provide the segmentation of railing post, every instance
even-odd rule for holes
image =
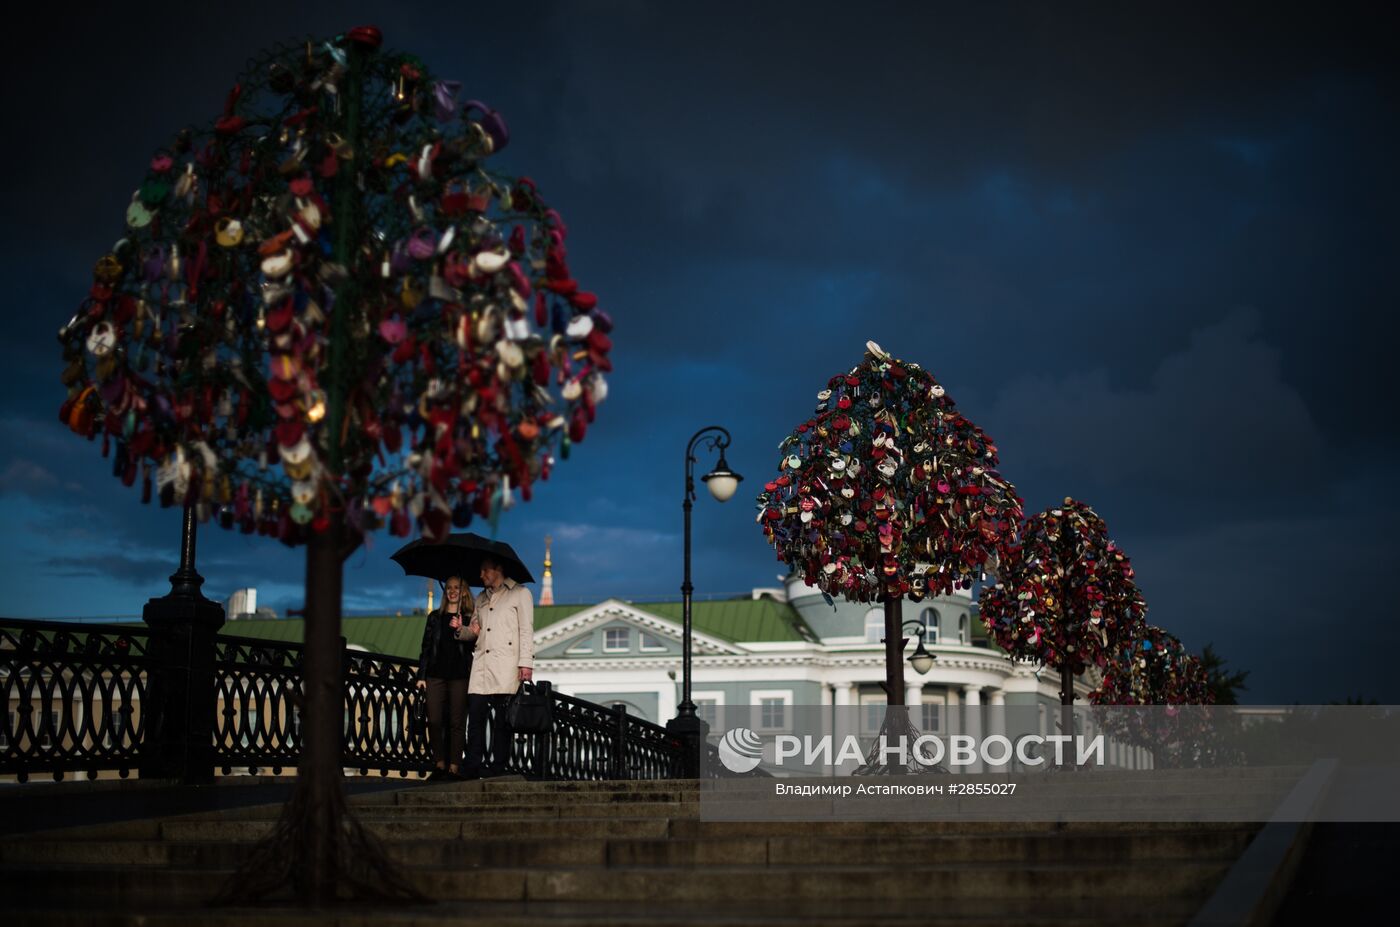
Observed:
[[[359,768],[364,773],[365,767],[357,753],[357,748],[369,720],[368,716],[359,716],[352,713],[356,703],[354,687],[355,683],[352,677],[352,660],[348,639],[342,634],[339,638],[341,666],[340,673],[342,692],[341,757],[342,772],[345,768]],[[303,685],[305,678],[303,666]]]
[[[535,735],[533,743],[534,750],[532,774],[538,779],[548,779],[549,759],[553,743],[553,728],[551,724],[551,729],[540,735]],[[551,708],[558,709],[553,703],[554,698],[551,685],[548,681],[541,681],[536,683],[536,687],[551,701]]]
[[[700,770],[700,754],[709,734],[709,724],[697,715],[686,718],[675,718],[666,725],[668,733],[679,741],[682,753],[679,768],[680,778],[693,779],[699,778]]]
[[[149,649],[152,659],[143,711],[145,735],[139,768],[141,778],[176,779],[188,784],[212,783],[216,761],[214,738],[216,702],[215,669],[215,637],[225,620],[223,606],[204,597],[200,591],[203,579],[195,570],[195,529],[193,508],[185,507],[180,566],[170,578],[172,589],[167,596],[150,599],[143,610],[143,620],[152,630]]]
[[[614,708],[617,713],[612,755],[611,760],[611,777],[615,779],[627,779],[626,752],[629,715],[625,705],[619,704]]]

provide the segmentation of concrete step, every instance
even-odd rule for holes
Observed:
[[[700,800],[702,793],[697,789],[652,789],[632,791],[624,789],[557,792],[538,790],[460,790],[416,789],[396,792],[389,796],[374,796],[380,801],[359,803],[356,807],[411,807],[426,805],[459,807],[523,806],[556,805],[577,803],[627,805],[631,804],[694,802]]]
[[[775,785],[760,788],[697,790],[650,790],[634,792],[621,790],[557,793],[535,790],[497,790],[493,791],[420,789],[406,790],[378,795],[356,802],[355,807],[365,809],[373,808],[434,806],[468,808],[557,805],[578,803],[632,805],[670,802],[753,801],[769,800],[775,797]],[[1179,782],[1159,784],[1153,791],[1145,791],[1141,786],[1110,780],[1097,783],[1077,782],[1062,784],[1038,782],[1017,784],[1015,791],[1009,795],[967,796],[992,800],[1003,798],[1038,801],[1147,798],[1151,800],[1199,796],[1214,798],[1271,796],[1277,798],[1287,794],[1293,783],[1274,779],[1249,780],[1236,779],[1222,782],[1209,781],[1196,785]],[[869,789],[892,784],[887,781],[866,784]],[[801,797],[783,796],[785,801],[801,801]],[[945,785],[945,796],[956,794]]]
[[[909,838],[926,838],[938,835],[979,834],[1013,834],[1027,832],[1065,833],[1090,832],[1142,834],[1154,839],[1163,833],[1232,831],[1242,829],[1254,833],[1260,825],[1236,822],[1104,821],[1099,822],[1081,821],[1060,822],[1050,821],[963,820],[903,821],[874,822],[868,821],[705,821],[694,819],[671,820],[668,832],[671,837],[720,836],[812,837],[825,839],[842,837]]]
[[[798,900],[669,905],[657,903],[642,906],[604,902],[444,902],[431,905],[337,909],[333,912],[264,907],[253,909],[173,909],[136,915],[116,913],[108,909],[70,909],[62,911],[8,910],[17,923],[39,927],[187,927],[195,918],[202,927],[306,927],[331,923],[339,927],[431,927],[467,923],[480,927],[647,927],[657,924],[700,925],[763,925],[767,927],[887,927],[891,925],[948,925],[952,927],[1004,927],[1011,923],[1033,927],[1102,927],[1105,923],[1161,927],[1184,924],[1197,907],[1194,900],[1161,899],[1146,907],[1136,899],[967,899],[946,896],[909,901],[876,899],[804,901]]]
[[[518,837],[531,826],[540,826],[541,821],[547,822],[549,835],[560,840],[587,838],[633,837],[664,837],[670,832],[670,818],[660,817],[639,819],[627,818],[562,818],[538,819],[532,824],[524,824],[518,819],[483,820],[479,819],[466,820],[446,817],[436,820],[399,819],[388,821],[362,821],[369,831],[385,841],[423,839],[443,840],[486,837]],[[270,833],[274,825],[272,820],[255,821],[201,821],[193,822],[171,821],[160,825],[158,836],[177,841],[216,840],[251,841],[260,839]]]
[[[906,820],[881,822],[840,820],[814,821],[702,821],[693,816],[669,818],[665,817],[548,818],[548,835],[559,840],[625,838],[767,837],[806,836],[817,838],[856,837],[921,839],[926,837],[964,834],[979,835],[1086,831],[1154,834],[1179,831],[1254,830],[1258,826],[1231,822],[1008,821],[1001,819],[981,821],[962,819],[924,821]],[[117,822],[34,834],[7,843],[18,847],[34,842],[145,841],[203,842],[214,841],[252,842],[269,834],[275,822],[270,817],[257,820],[221,820],[202,815],[154,821]],[[360,818],[369,831],[385,841],[513,838],[522,835],[520,820],[468,817],[423,819],[402,817],[385,820]]]
[[[823,869],[839,868],[849,863],[901,865],[914,857],[942,863],[983,861],[987,863],[1204,859],[1232,859],[1241,853],[1254,832],[1245,828],[1202,832],[1191,830],[1159,833],[1034,831],[913,837],[866,836],[850,837],[775,837],[753,836],[673,838],[606,838],[506,837],[397,840],[386,844],[389,855],[403,865],[428,867],[629,866],[674,867],[751,865],[758,866],[810,866]],[[253,843],[224,840],[188,840],[72,841],[38,840],[0,845],[0,863],[137,867],[234,868],[248,855]]]
[[[1129,863],[1040,863],[993,866],[980,862],[930,865],[917,858],[896,866],[846,866],[831,870],[794,866],[693,868],[674,878],[659,878],[656,867],[413,868],[405,874],[427,896],[444,901],[545,901],[552,902],[701,903],[722,898],[732,902],[761,902],[777,897],[817,900],[893,899],[912,902],[954,894],[960,898],[1015,899],[1133,898],[1145,902],[1163,898],[1202,900],[1228,869],[1228,861],[1174,861],[1167,865],[1142,866]],[[7,865],[0,873],[0,894],[34,905],[195,905],[205,900],[227,875],[229,870]]]
[[[356,804],[355,812],[362,821],[385,822],[412,820],[428,822],[454,818],[478,820],[528,820],[585,817],[670,818],[699,817],[716,820],[780,819],[822,820],[850,817],[945,818],[964,815],[968,820],[1026,817],[1091,816],[1097,819],[1151,819],[1177,815],[1204,817],[1208,819],[1266,820],[1286,794],[1283,790],[1255,789],[1243,793],[1199,791],[1151,795],[1129,794],[1036,795],[968,796],[943,795],[822,797],[782,796],[743,796],[733,800],[726,796],[692,798],[664,792],[599,801],[533,794],[523,801],[506,800],[511,796],[401,794],[395,803]],[[266,805],[210,814],[185,816],[183,821],[271,821],[281,814],[281,805]]]

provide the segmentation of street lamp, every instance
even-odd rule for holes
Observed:
[[[913,654],[907,660],[918,674],[926,674],[932,667],[937,658],[925,648],[925,639],[927,635],[927,624],[925,619],[916,620],[912,619],[903,622],[901,626],[901,634],[908,634],[911,627],[918,631],[918,644]],[[909,637],[903,637],[900,643],[900,653],[908,642]],[[881,643],[886,642],[882,638]]]
[[[914,652],[909,658],[909,662],[916,672],[922,675],[927,673],[932,667],[937,657],[928,652],[925,646],[925,640],[927,633],[926,621],[920,620],[904,621],[900,632],[905,633],[911,624],[919,630],[918,644]],[[907,638],[901,643],[901,649],[907,642]]]
[[[708,426],[696,432],[689,440],[684,460],[684,569],[681,589],[683,598],[683,636],[682,699],[677,709],[677,716],[668,723],[668,729],[686,741],[688,770],[686,775],[697,776],[699,743],[705,732],[704,722],[698,718],[692,698],[692,624],[691,603],[693,588],[691,577],[691,516],[695,498],[694,473],[696,447],[703,446],[718,451],[719,456],[715,467],[701,478],[716,501],[725,502],[733,496],[742,477],[730,469],[724,453],[731,440],[729,432],[721,426]]]

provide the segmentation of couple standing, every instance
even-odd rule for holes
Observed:
[[[436,767],[429,779],[460,778],[471,779],[505,772],[510,742],[505,720],[507,702],[522,683],[532,680],[533,654],[533,599],[530,591],[505,575],[505,563],[488,556],[481,561],[480,575],[483,591],[473,600],[462,576],[452,576],[446,580],[443,606],[427,615],[420,655],[417,687],[427,693],[430,744]],[[491,707],[496,710],[492,729],[491,764],[485,765],[486,719]]]

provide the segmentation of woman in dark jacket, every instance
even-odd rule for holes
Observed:
[[[419,660],[417,687],[426,691],[429,720],[429,740],[436,767],[429,779],[459,778],[465,738],[467,697],[474,643],[458,640],[457,631],[469,622],[474,610],[474,602],[461,576],[452,576],[446,580],[443,606],[427,615]]]

